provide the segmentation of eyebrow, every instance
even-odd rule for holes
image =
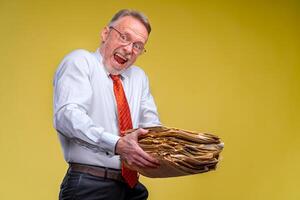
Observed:
[[[125,31],[121,34],[127,34],[125,35],[129,36],[130,39],[132,39],[132,35],[129,33]],[[137,43],[138,42],[143,44],[144,46],[146,42],[145,43],[139,39],[133,43]]]
[[[141,34],[135,31],[129,27],[126,27],[136,34],[141,37],[145,40],[146,43],[147,39],[147,38]],[[126,31],[125,30],[125,32],[126,32]],[[127,33],[128,33],[128,32],[127,31]]]

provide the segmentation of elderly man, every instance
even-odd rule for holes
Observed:
[[[109,24],[101,32],[102,41],[99,49],[93,53],[83,50],[76,50],[67,55],[62,61],[55,74],[54,81],[54,126],[58,133],[65,159],[69,164],[69,168],[62,183],[59,198],[63,200],[70,199],[98,200],[103,199],[114,199],[119,200],[126,199],[147,199],[148,195],[147,189],[138,181],[137,169],[158,168],[159,162],[142,150],[137,143],[138,136],[148,132],[141,128],[131,134],[124,135],[125,130],[134,128],[160,125],[155,103],[149,90],[149,84],[146,74],[138,67],[133,65],[137,58],[145,51],[144,47],[148,39],[151,28],[147,18],[141,13],[133,10],[120,10],[112,19]]]

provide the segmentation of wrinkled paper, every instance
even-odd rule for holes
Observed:
[[[206,133],[201,133],[173,128],[159,126],[157,127],[153,127],[143,128],[149,131],[148,133],[139,137],[138,142],[140,146],[143,150],[159,160],[160,166],[154,169],[138,169],[139,173],[147,177],[154,178],[175,177],[195,174],[207,172],[215,169],[219,161],[219,155],[225,145],[220,140],[220,138],[212,134]],[[135,129],[126,132],[126,134],[134,131]]]

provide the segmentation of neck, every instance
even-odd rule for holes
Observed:
[[[108,73],[113,75],[117,75],[121,74],[124,70],[119,71],[114,69],[114,68],[108,65],[107,64],[105,61],[104,56],[104,52],[102,51],[104,51],[101,45],[99,51],[99,52],[102,58],[102,64],[104,65],[105,69]]]

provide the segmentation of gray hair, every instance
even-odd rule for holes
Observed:
[[[134,10],[127,9],[123,9],[119,11],[113,16],[113,17],[109,23],[109,27],[111,25],[119,19],[126,16],[130,16],[133,17],[138,20],[144,25],[147,30],[148,34],[150,34],[151,30],[151,26],[147,17],[142,13],[138,11]]]

